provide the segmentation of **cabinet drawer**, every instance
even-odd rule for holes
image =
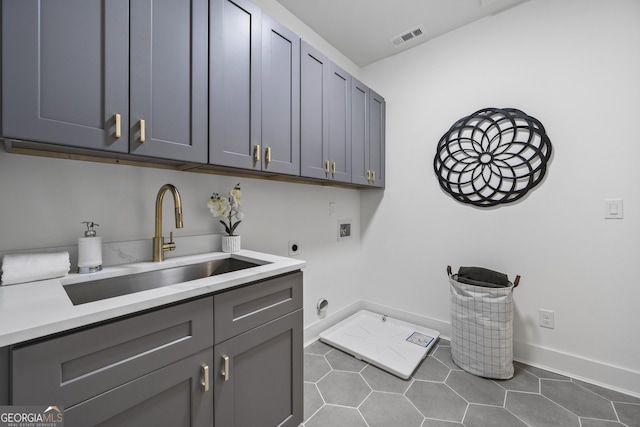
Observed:
[[[12,348],[12,405],[51,404],[53,398],[57,405],[68,407],[212,346],[213,342],[212,324],[213,320],[212,297],[208,297],[72,333],[44,341]]]
[[[215,343],[219,343],[298,309],[302,307],[302,272],[298,271],[294,273],[260,282],[241,288],[214,295],[214,313],[215,317],[214,330]]]

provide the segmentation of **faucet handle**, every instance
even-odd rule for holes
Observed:
[[[173,233],[171,230],[170,235],[169,243],[171,243],[169,244],[173,243]]]

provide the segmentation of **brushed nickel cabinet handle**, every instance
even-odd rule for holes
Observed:
[[[202,389],[204,392],[208,392],[210,388],[209,371],[209,366],[205,364],[201,364],[201,368],[203,380],[201,382]]]
[[[121,115],[119,114],[115,114],[115,132],[114,137],[117,139],[121,138]]]
[[[141,120],[139,121],[140,131],[140,143],[144,143],[146,138],[145,120]]]
[[[260,160],[260,145],[255,145],[254,148],[254,160],[255,162],[259,162]]]
[[[221,372],[225,382],[229,380],[230,376],[229,367],[229,356],[225,355],[222,356],[223,362],[223,368]]]

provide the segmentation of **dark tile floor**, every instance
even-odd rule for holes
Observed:
[[[460,369],[452,362],[450,344],[440,339],[409,380],[403,380],[318,341],[305,348],[304,377],[304,427],[500,427],[504,426],[527,427],[640,427],[640,399],[516,362],[514,378],[507,380],[490,380],[474,376]]]

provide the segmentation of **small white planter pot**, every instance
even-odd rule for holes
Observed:
[[[228,236],[230,235],[222,235],[222,251],[226,253],[231,253],[238,252],[241,248],[241,235]]]

